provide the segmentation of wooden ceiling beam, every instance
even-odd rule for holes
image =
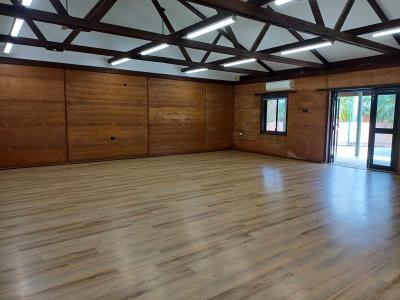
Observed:
[[[216,45],[209,44],[192,40],[184,39],[173,36],[167,36],[153,32],[146,31],[117,25],[99,22],[90,21],[74,17],[61,15],[39,10],[27,8],[17,8],[11,5],[3,4],[0,3],[0,14],[12,17],[17,17],[25,19],[30,18],[39,21],[52,24],[62,25],[77,29],[83,30],[94,31],[138,39],[146,40],[174,45],[182,45],[190,48],[207,51],[211,49],[215,52],[231,55],[236,55],[244,57],[253,57],[253,53],[259,59],[282,61],[281,57],[259,54],[246,50]],[[309,62],[298,60],[291,60],[288,62],[297,65],[305,64],[309,66]],[[310,67],[319,67],[319,65],[311,63]]]
[[[212,8],[221,9],[240,16],[262,22],[267,22],[277,26],[316,35],[333,40],[337,40],[346,43],[387,54],[398,56],[400,55],[400,49],[395,48],[355,36],[345,32],[341,32],[316,24],[269,10],[258,7],[258,6],[243,2],[239,0],[189,0],[192,2]]]
[[[84,19],[86,20],[95,21],[100,21],[116,2],[118,0],[99,0],[88,13],[85,17]],[[63,43],[67,45],[72,43],[74,39],[78,36],[81,31],[81,30],[77,29],[74,29],[65,39]]]
[[[47,41],[46,37],[43,34],[36,24],[32,19],[27,19],[25,20],[27,24],[31,29],[38,39],[42,41]],[[21,7],[23,5],[17,0],[11,0],[12,4],[17,7]]]
[[[275,72],[272,76],[242,76],[240,80],[240,84],[244,84],[260,82],[284,80],[291,79],[325,75],[341,73],[345,73],[359,71],[400,66],[400,58],[395,57],[388,55],[375,55],[377,56],[352,59],[335,62],[329,64],[328,68],[320,70],[311,70],[303,68],[299,68],[280,71]]]
[[[213,52],[210,50],[206,52],[201,60],[201,63],[205,63],[208,59],[210,55]],[[219,32],[218,33],[214,40],[213,39],[212,45],[216,45],[219,41],[222,36],[222,34],[223,33]]]
[[[316,50],[311,50],[310,52],[325,65],[329,63],[327,59],[326,59]],[[294,37],[300,42],[304,41],[305,39],[296,31],[292,29],[288,29],[289,33]],[[317,2],[314,3],[317,3],[313,5],[316,5],[318,10],[319,10],[319,7]],[[321,17],[322,19],[322,16]]]
[[[380,6],[376,1],[377,0],[367,0],[372,8],[378,16],[383,23],[384,21],[384,23],[389,21],[389,19],[386,15],[385,13]],[[393,37],[397,42],[400,46],[400,36],[398,35],[393,35]]]
[[[379,23],[366,26],[352,29],[344,31],[344,32],[356,35],[368,34],[379,31],[386,30],[391,28],[400,26],[400,19],[395,19],[384,23]],[[271,54],[280,52],[301,47],[321,43],[327,40],[321,37],[314,38],[305,40],[300,42],[296,42],[263,50],[259,51],[260,52],[267,53]]]
[[[231,39],[235,41],[233,45],[237,48],[246,49],[244,46],[239,43],[231,27],[232,26],[227,26],[226,29],[227,33],[231,36]],[[266,64],[261,60],[258,59],[256,62],[265,69],[270,72],[273,72],[273,69]],[[249,50],[252,51],[254,50]]]
[[[274,2],[276,0],[248,0],[247,3],[248,3],[259,6],[263,6],[270,3]]]
[[[264,24],[264,25],[261,29],[259,33],[250,50],[253,51],[257,51],[257,49],[261,43],[268,31],[270,27],[270,24]]]
[[[312,54],[320,60],[323,64],[327,65],[329,63],[327,59],[320,54],[317,50],[310,50]],[[289,30],[290,33],[300,42],[304,42],[306,41],[298,32],[293,30]]]
[[[165,10],[161,6],[157,0],[152,0],[152,2],[167,28],[170,33],[171,34],[175,33],[175,30],[169,19],[165,13]],[[191,61],[193,61],[192,60],[186,49],[182,46],[179,45],[178,48],[179,46],[180,51],[186,60]]]
[[[175,32],[174,33],[169,35],[169,37],[173,37],[171,38],[178,37],[182,37],[189,33],[214,23],[220,21],[229,16],[230,15],[219,14],[221,15],[216,15],[209,18],[205,18],[201,21],[192,25]],[[145,44],[139,47],[137,47],[129,51],[124,52],[125,57],[126,56],[131,54],[132,55],[138,54],[142,51],[149,48],[159,45],[159,42],[154,42],[154,41]],[[120,58],[124,55],[119,56],[121,57],[114,57],[110,60],[115,60]]]
[[[308,1],[313,14],[314,18],[316,22],[316,24],[318,24],[322,26],[325,26],[325,24],[319,7],[318,2],[317,0],[310,0]]]
[[[83,53],[106,56],[117,56],[125,53],[121,51],[99,48],[77,45],[65,45],[61,43],[48,41],[44,42],[34,39],[19,37],[12,37],[8,35],[0,34],[0,42],[9,42],[14,44],[49,49],[56,51],[67,51]],[[144,61],[156,62],[177,65],[199,68],[205,67],[211,70],[214,70],[226,72],[254,75],[261,75],[265,76],[267,73],[260,71],[246,69],[233,67],[226,68],[220,65],[209,63],[201,63],[179,59],[154,56],[143,56],[136,54],[138,55],[132,56],[132,59]]]
[[[394,28],[400,26],[400,17],[399,19],[395,19],[382,23],[378,23],[361,27],[348,30],[344,31],[345,32],[354,35],[361,35],[368,34],[380,31],[382,31]]]
[[[256,39],[253,43],[251,49],[250,47],[250,51],[257,51],[257,49],[270,28],[270,25],[268,24],[264,24],[264,25],[261,29]],[[262,61],[258,60],[257,62],[263,67],[270,72],[274,72],[274,71],[270,66],[266,64]]]
[[[49,0],[51,4],[57,12],[58,14],[63,15],[67,15],[65,16],[69,15],[67,11],[63,5],[60,1],[61,0]]]
[[[292,43],[257,51],[262,53],[271,54],[277,53],[288,50],[307,46],[324,42],[327,40],[318,36],[317,38],[307,39],[308,40],[303,39],[302,41]],[[353,34],[366,34],[388,29],[391,28],[400,26],[400,19],[397,19],[386,22],[388,23],[379,23],[358,28],[352,29],[345,31]],[[238,58],[228,58],[214,61],[212,62],[222,64],[227,63],[233,61]],[[295,30],[294,32],[298,34]],[[301,36],[298,38],[302,38]],[[329,62],[326,63],[329,64]]]
[[[216,30],[220,33],[232,43],[234,47],[238,48],[245,49],[245,47],[239,43],[231,27],[232,26],[227,26],[225,31],[222,29]],[[207,17],[197,9],[187,2],[183,0],[177,0],[193,13],[202,19],[206,19]],[[275,71],[269,66],[261,60],[257,60],[257,63],[263,67],[265,69],[270,72],[271,72]],[[226,12],[222,10],[218,10],[219,15],[220,14],[225,14]],[[186,68],[181,71],[186,71],[190,70],[190,68]],[[207,52],[207,54],[206,52],[207,58],[211,54]],[[250,51],[254,51],[256,50],[252,50]]]
[[[335,25],[334,30],[337,31],[341,31],[342,28],[353,6],[354,6],[355,0],[348,0],[345,5],[344,9],[343,9],[339,18]]]

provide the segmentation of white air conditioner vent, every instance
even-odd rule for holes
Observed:
[[[287,91],[294,91],[295,89],[295,87],[294,80],[286,80],[282,81],[268,82],[266,84],[266,91],[268,92]]]

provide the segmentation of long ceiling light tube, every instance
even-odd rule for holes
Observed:
[[[244,64],[256,61],[255,57],[250,59],[245,59],[237,61],[227,63],[223,64],[224,67],[228,67]]]
[[[380,37],[390,35],[396,34],[400,33],[400,26],[399,28],[395,28],[383,31],[377,32],[372,35],[374,37]]]
[[[287,55],[291,54],[305,51],[312,50],[325,47],[331,46],[334,44],[331,42],[322,42],[324,43],[320,43],[308,46],[297,48],[289,50],[283,51],[280,53],[283,55]]]
[[[128,61],[131,59],[124,57],[126,58],[123,58],[116,60],[112,62],[111,61],[111,65],[114,65],[112,66],[117,65]]]
[[[154,47],[152,47],[148,49],[144,50],[139,53],[142,55],[146,55],[159,51],[168,47],[169,47],[169,45],[165,43],[158,45]]]
[[[236,17],[234,16],[232,16],[228,18],[215,23],[198,30],[188,34],[186,37],[189,39],[193,39],[197,37],[205,34],[210,32],[221,28],[232,24],[236,22]]]
[[[295,0],[275,0],[274,4],[278,6],[288,3],[293,1]]]
[[[24,22],[24,20],[19,18],[16,18],[13,24],[10,35],[14,37],[17,37],[21,29]],[[6,43],[6,44],[3,51],[5,54],[9,54],[11,52],[13,45],[12,43]],[[33,0],[23,0],[22,3],[23,6],[28,7],[31,5],[32,1]]]
[[[209,69],[207,68],[199,68],[197,69],[189,70],[184,73],[189,74],[191,74],[201,72],[206,71]]]

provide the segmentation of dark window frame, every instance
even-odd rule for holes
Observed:
[[[287,93],[273,93],[275,94],[270,94],[264,95],[261,97],[260,120],[260,133],[262,134],[277,135],[287,135],[288,125],[288,110],[289,94]],[[267,129],[267,110],[268,106],[267,104],[268,100],[272,100],[281,99],[283,98],[287,99],[286,100],[286,106],[285,131],[278,131],[277,125],[278,121],[278,113],[279,113],[278,109],[279,101],[276,101],[276,124],[275,129],[274,131],[268,130]]]

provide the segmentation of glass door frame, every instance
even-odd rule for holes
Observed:
[[[330,105],[329,120],[330,124],[329,125],[328,140],[327,163],[333,164],[335,161],[337,153],[337,141],[338,137],[340,104],[339,97],[340,93],[347,92],[354,92],[366,94],[370,94],[372,100],[373,89],[367,87],[363,88],[362,87],[358,88],[353,88],[333,90],[331,91],[330,100],[331,98]]]
[[[399,128],[400,92],[400,88],[376,88],[372,90],[371,109],[371,117],[370,126],[369,141],[368,156],[367,165],[368,169],[379,170],[393,172],[397,170],[399,151]],[[378,103],[378,95],[389,95],[391,94],[396,94],[395,114],[394,119],[394,124],[392,129],[384,128],[376,128],[377,115]],[[375,134],[392,134],[392,143],[391,164],[390,166],[386,166],[374,164],[375,142]]]
[[[328,147],[329,145],[327,162],[330,163],[334,163],[336,156],[337,141],[338,129],[338,117],[339,105],[338,96],[339,92],[337,91],[333,91],[331,92],[331,96],[330,117],[329,131],[328,142]]]

